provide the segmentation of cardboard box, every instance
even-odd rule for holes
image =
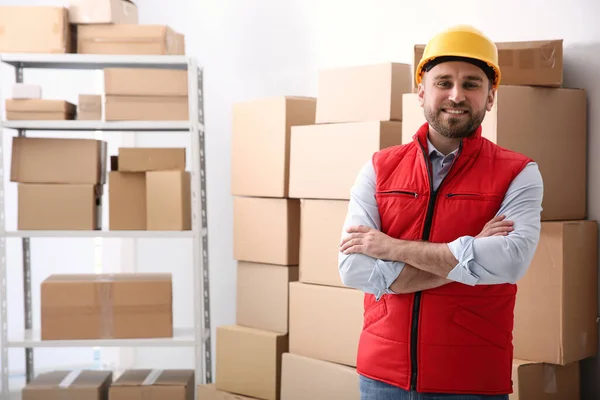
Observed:
[[[109,400],[109,388],[112,382],[113,375],[112,371],[82,370],[77,370],[73,371],[55,371],[39,374],[29,383],[22,389],[22,400],[43,400],[65,398],[76,398],[79,400]]]
[[[580,399],[580,368],[579,363],[575,362],[566,366],[561,366],[514,359],[513,362],[512,374],[513,386],[513,393],[509,395],[509,400],[571,400]]]
[[[69,0],[69,21],[73,24],[138,24],[138,11],[137,7],[132,1],[126,0]]]
[[[318,72],[318,88],[316,116],[316,123],[341,123],[345,122],[402,120],[402,93],[411,93],[411,68],[409,64],[391,63],[325,69]]]
[[[193,370],[126,370],[118,379],[113,382],[110,388],[110,400],[131,400],[135,399],[168,400],[194,400],[195,379]]]
[[[102,120],[102,95],[90,95],[80,94],[78,103],[77,112],[77,120]]]
[[[189,106],[187,97],[177,96],[106,96],[105,103],[105,121],[187,121],[189,118]]]
[[[106,95],[113,96],[119,95],[128,96],[180,96],[185,97],[187,102],[188,90],[188,70],[183,70],[148,68],[106,68],[104,71],[104,90]]]
[[[113,24],[101,24],[97,25],[79,25],[77,39],[77,53],[84,54],[109,54],[132,55],[183,55],[181,42],[184,36],[179,34],[169,27],[164,25]]]
[[[152,171],[146,173],[146,194],[147,230],[173,230],[178,231],[191,230],[191,176],[189,172],[185,171]]]
[[[76,108],[74,104],[61,100],[39,99],[5,99],[6,120],[70,120],[74,119]]]
[[[526,274],[518,283],[518,287],[513,334],[514,354],[515,358],[563,365],[597,355],[597,317],[598,313],[597,294],[598,270],[597,221],[542,222],[542,230],[537,250]]]
[[[43,6],[0,6],[0,13],[0,53],[70,53],[72,49],[72,41],[68,18],[68,11],[65,7]]]
[[[115,274],[51,275],[41,283],[41,340],[125,339],[136,338],[164,338],[173,336],[172,287],[172,274]]]
[[[186,148],[165,148],[120,147],[118,150],[118,170],[124,172],[166,171],[168,170],[175,171],[184,171],[186,166]]]
[[[142,172],[131,172],[111,171],[109,174],[108,189],[109,197],[109,230],[147,230],[146,190],[146,174]]]
[[[292,265],[297,266],[299,261],[300,209],[300,200],[268,198],[235,197],[233,203],[234,214],[233,223],[234,236],[233,240],[234,259],[240,261],[284,265]]]
[[[11,182],[30,183],[95,184],[103,184],[106,180],[106,152],[107,142],[93,139],[40,138],[14,137],[12,145],[11,168]]]
[[[374,153],[381,149],[401,144],[402,136],[402,123],[394,121],[383,122],[375,121],[340,124],[329,124],[293,127],[291,133],[290,180],[289,198],[335,199],[346,200],[350,198],[350,191],[361,168],[370,161]]]
[[[563,83],[563,39],[559,40],[528,41],[514,42],[497,42],[498,58],[502,75],[501,80],[501,85],[539,86],[560,87]],[[425,47],[423,43],[414,46],[413,75],[422,57]],[[413,77],[413,87],[417,86]]]
[[[360,291],[354,289],[312,285],[293,281],[290,285],[290,299],[289,348],[291,353],[315,359],[337,363],[355,367],[359,340],[363,324],[363,311],[364,294]]]
[[[289,286],[289,282],[298,281],[298,267],[284,267],[277,265],[254,263],[238,262],[237,275],[237,293],[236,300],[237,304],[236,325],[283,333],[288,333]]]
[[[339,245],[341,241],[344,221],[348,210],[348,201],[301,199],[301,208],[300,253],[299,260],[300,282],[344,287],[339,274],[338,263]]]
[[[18,220],[17,224],[19,230],[100,230],[102,222],[101,205],[102,187],[90,184],[18,184]]]
[[[216,388],[219,390],[267,400],[279,400],[280,396],[281,368],[281,360],[282,354],[288,351],[288,335],[238,326],[218,326],[217,330],[216,347]]]
[[[239,395],[217,390],[215,384],[203,384],[197,386],[197,399],[200,400],[256,400],[255,398]]]
[[[355,368],[305,357],[290,353],[284,353],[282,359],[281,400],[329,399],[360,400],[359,376]]]
[[[236,103],[233,109],[231,164],[231,188],[233,196],[246,196],[288,198],[289,188],[290,146],[291,126],[315,124],[315,117],[316,99],[299,97],[275,97],[266,99]]]
[[[491,112],[487,113],[482,125],[483,129],[483,136],[502,147],[524,154],[538,163],[544,182],[544,192],[542,220],[577,220],[586,219],[587,173],[587,102],[585,90],[572,89],[513,86],[500,86],[497,95],[497,100]],[[404,103],[403,143],[409,142],[422,124],[426,122],[416,94],[407,94]]]

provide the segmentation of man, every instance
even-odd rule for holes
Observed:
[[[365,291],[363,330],[360,339],[357,360],[362,400],[415,399],[507,399],[512,390],[511,373],[513,351],[512,342],[513,315],[517,282],[526,272],[539,240],[543,183],[537,164],[525,156],[502,148],[483,138],[481,124],[487,111],[492,109],[501,77],[496,45],[472,27],[459,26],[438,34],[428,44],[416,71],[418,97],[427,121],[416,133],[411,143],[380,150],[362,169],[353,187],[339,253],[339,269],[343,284]]]

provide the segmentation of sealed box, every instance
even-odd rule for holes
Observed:
[[[186,163],[186,148],[161,148],[157,147],[153,148],[133,147],[120,147],[118,150],[118,170],[125,172],[168,171],[166,170],[180,171],[184,171]]]
[[[193,370],[164,370],[156,369],[154,370],[127,370],[116,380],[112,384],[110,388],[110,400],[130,400],[134,399],[169,400],[194,400],[195,379]]]
[[[114,274],[51,275],[41,283],[41,340],[125,339],[136,338],[164,338],[173,336],[172,287],[172,274],[159,274],[139,273],[131,274]]]
[[[104,91],[106,95],[111,96],[180,96],[185,97],[187,102],[188,90],[188,70],[181,70],[157,68],[106,68],[104,71]]]
[[[102,120],[102,95],[90,95],[80,94],[77,109],[77,120]]]
[[[146,174],[143,172],[131,172],[111,171],[109,174],[108,184],[109,204],[109,230],[146,230],[147,226],[146,193]]]
[[[132,1],[126,0],[69,0],[69,22],[73,24],[138,24],[138,11],[137,7]]]
[[[191,230],[191,174],[186,171],[151,171],[146,173],[146,188],[147,230]]]
[[[179,96],[119,96],[107,95],[105,101],[105,121],[187,121],[189,118],[189,105],[187,97]]]
[[[88,370],[75,370],[73,371],[54,371],[39,374],[29,383],[22,389],[22,400],[43,400],[65,398],[71,398],[79,400],[109,400],[109,388],[114,374],[110,371]]]
[[[165,25],[117,24],[99,24],[95,25],[78,25],[77,52],[81,54],[110,54],[133,55],[183,55],[183,47],[182,43],[184,36],[176,32],[171,28]]]
[[[509,400],[570,400],[581,399],[580,374],[580,366],[578,362],[573,363],[563,366],[539,362],[514,359],[512,363],[512,371],[513,393],[509,395]]]
[[[6,120],[73,120],[76,112],[76,106],[69,102],[63,100],[41,99],[5,99],[6,116]]]

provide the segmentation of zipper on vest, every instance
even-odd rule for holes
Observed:
[[[388,191],[382,191],[377,193],[382,194],[396,194],[412,196],[412,197],[417,198],[418,196],[419,195],[415,192],[406,191],[396,190],[390,190]]]

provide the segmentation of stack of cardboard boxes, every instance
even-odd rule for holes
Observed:
[[[579,399],[579,361],[597,354],[597,222],[586,220],[587,104],[585,91],[563,87],[562,40],[511,43],[498,43],[502,79],[494,108],[487,114],[483,123],[483,136],[503,147],[522,153],[537,162],[544,181],[544,193],[541,237],[535,256],[526,275],[519,281],[513,335],[514,351],[513,376],[514,392],[510,399]],[[403,105],[403,143],[407,143],[425,120],[415,94],[405,94]],[[424,46],[419,44],[415,48],[415,66],[421,58]]]

